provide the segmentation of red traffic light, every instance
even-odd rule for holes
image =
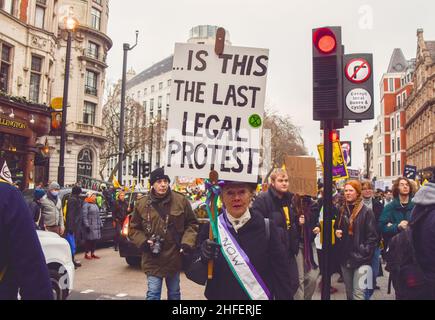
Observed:
[[[327,28],[321,28],[316,30],[313,36],[313,42],[316,48],[321,52],[325,54],[328,54],[334,52],[337,46],[337,43],[335,35],[331,29]]]
[[[339,136],[339,132],[337,130],[334,130],[330,131],[330,141],[335,142],[335,141],[339,141],[340,137]]]

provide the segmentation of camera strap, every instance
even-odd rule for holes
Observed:
[[[166,214],[163,216],[161,215],[159,210],[158,209],[158,205],[157,208],[153,205],[151,199],[148,199],[146,207],[146,232],[147,230],[148,234],[151,234],[152,229],[151,216],[151,205],[157,212],[158,210],[159,218],[162,219],[164,221],[163,230],[163,234],[165,235],[167,233],[169,221],[169,216],[170,215]]]

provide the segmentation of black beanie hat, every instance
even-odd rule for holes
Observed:
[[[167,179],[168,183],[170,183],[170,179],[164,172],[164,168],[162,167],[160,168],[158,168],[151,172],[150,177],[150,181],[151,187],[157,180],[162,179]]]
[[[72,189],[72,194],[79,194],[77,195],[81,194],[82,190],[79,186],[74,186]]]

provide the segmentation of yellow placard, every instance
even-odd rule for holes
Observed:
[[[340,141],[334,141],[332,144],[332,153],[333,157],[332,164],[332,173],[333,181],[348,179],[349,175],[346,163],[342,149]],[[323,166],[324,168],[324,145],[319,143],[318,148],[318,152]]]

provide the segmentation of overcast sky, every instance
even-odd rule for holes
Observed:
[[[416,53],[416,28],[423,28],[425,40],[435,40],[435,0],[415,0],[411,1],[395,0],[370,1],[348,0],[222,0],[218,1],[204,0],[162,0],[154,1],[132,0],[110,0],[108,33],[114,44],[108,55],[107,82],[114,82],[122,76],[122,43],[127,42],[134,45],[135,30],[139,30],[139,42],[137,47],[128,53],[128,67],[133,69],[138,73],[173,53],[174,43],[187,41],[189,31],[193,26],[205,24],[222,26],[229,31],[232,45],[270,49],[266,99],[266,105],[271,106],[280,113],[289,115],[295,124],[299,126],[309,153],[317,157],[316,145],[320,142],[319,122],[312,120],[312,75],[311,30],[316,27],[337,25],[342,27],[342,38],[346,53],[354,53],[365,52],[374,54],[375,117],[379,114],[379,82],[388,65],[393,49],[397,47],[402,49],[407,59],[414,58]],[[352,158],[352,169],[364,168],[364,153],[362,143],[366,134],[372,132],[374,120],[353,124],[341,131],[341,140],[351,140],[353,145]]]

